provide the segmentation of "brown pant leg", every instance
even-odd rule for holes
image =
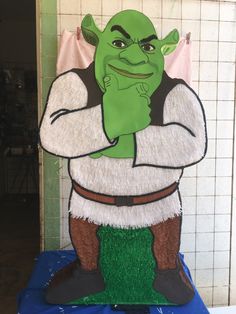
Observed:
[[[91,271],[91,270],[95,270],[98,268],[99,246],[99,241],[97,237],[97,231],[99,226],[93,223],[91,223],[86,220],[74,218],[73,219],[71,215],[69,219],[70,234],[72,243],[80,260],[81,266],[83,269]]]
[[[180,245],[181,217],[182,216],[178,216],[160,223],[156,225],[151,226],[151,230],[153,234],[154,238],[153,248],[154,256],[156,260],[157,264],[159,270],[175,269],[177,266],[177,255],[179,251]]]

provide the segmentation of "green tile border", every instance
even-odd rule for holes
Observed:
[[[55,212],[59,212],[56,210],[54,209],[57,209],[58,205],[58,199],[56,198],[52,198],[48,197],[45,202],[45,221],[47,221],[49,217],[50,218],[56,218],[60,217],[60,214],[61,213],[58,213],[59,216],[57,217],[55,216]]]
[[[60,244],[60,237],[49,237],[48,237],[46,242],[45,240],[45,244],[44,249],[47,250],[57,250],[58,248],[59,242]]]
[[[60,189],[59,166],[59,158],[44,152],[43,153],[43,181],[44,223],[44,250],[52,250],[60,248]],[[41,51],[40,49],[41,72],[42,94],[42,109],[44,108],[50,86],[56,75],[57,36],[57,0],[40,0],[40,43]]]
[[[53,35],[58,33],[57,32],[55,28],[55,25],[57,28],[57,16],[56,14],[52,14],[42,13],[41,16],[41,34],[49,35]]]
[[[41,42],[42,46],[42,56],[44,56],[49,57],[47,56],[53,57],[51,56],[56,56],[57,52],[57,36],[56,38],[55,34],[42,34]]]
[[[55,76],[56,73],[55,72],[56,57],[52,56],[45,56],[47,57],[42,56],[42,68],[43,76],[47,78],[47,77],[51,78]]]
[[[55,10],[55,5],[57,5],[57,2],[53,0],[41,0],[41,12],[44,13],[50,14],[54,14],[56,13]]]
[[[60,228],[59,230],[58,226],[60,223],[60,217],[55,217],[57,218],[47,218],[45,222],[45,238],[52,238],[54,237],[59,238],[60,236]]]
[[[51,86],[53,81],[54,81],[55,77],[47,77],[42,78],[42,105],[44,110],[45,105],[47,100],[48,92]]]

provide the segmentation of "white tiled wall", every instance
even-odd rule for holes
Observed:
[[[230,246],[231,211],[232,189],[232,172],[233,150],[235,57],[236,45],[236,1],[165,0],[58,0],[58,39],[64,28],[74,32],[86,13],[93,14],[98,25],[104,27],[109,18],[119,10],[130,8],[142,11],[151,18],[157,30],[159,36],[163,36],[172,29],[176,27],[184,37],[186,33],[191,32],[193,64],[193,87],[199,95],[205,107],[209,137],[208,150],[205,160],[196,166],[186,169],[181,185],[184,212],[181,251],[185,254],[185,258],[200,293],[207,305],[228,305],[229,293]],[[61,202],[62,206],[61,235],[61,246],[66,247],[70,243],[68,230],[67,204],[70,191],[70,181],[68,177],[66,161],[62,161],[61,178]]]

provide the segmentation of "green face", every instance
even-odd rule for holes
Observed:
[[[164,66],[164,62],[156,32],[152,24],[147,17],[140,13],[135,11],[125,11],[118,14],[111,19],[107,25],[102,35],[96,50],[95,61],[95,72],[97,80],[102,89],[104,88],[103,79],[107,74],[113,74],[117,79],[120,90],[139,82],[145,82],[149,87],[148,93],[152,94],[160,83],[162,76]]]
[[[159,85],[161,81],[164,68],[164,59],[163,54],[167,54],[178,41],[178,33],[176,30],[171,33],[171,36],[163,40],[158,39],[154,26],[148,18],[140,12],[132,10],[126,10],[115,15],[108,23],[103,32],[100,32],[96,27],[91,16],[86,16],[82,24],[82,28],[85,39],[96,46],[95,61],[95,73],[96,79],[101,89],[105,90],[103,81],[105,76],[111,74],[115,76],[118,82],[119,89],[124,89],[136,83],[145,83],[149,86],[147,94],[150,96]]]

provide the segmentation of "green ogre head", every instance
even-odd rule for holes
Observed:
[[[104,77],[111,74],[115,76],[118,82],[119,89],[123,89],[141,81],[148,85],[148,92],[149,97],[159,85],[161,81],[164,68],[164,56],[172,52],[175,48],[179,39],[179,35],[176,29],[171,32],[163,39],[158,39],[155,29],[151,21],[143,14],[134,10],[126,10],[120,12],[111,18],[107,24],[103,32],[98,29],[91,15],[86,15],[82,22],[82,30],[85,40],[96,47],[95,60],[95,73],[96,79],[102,91],[104,91]]]

